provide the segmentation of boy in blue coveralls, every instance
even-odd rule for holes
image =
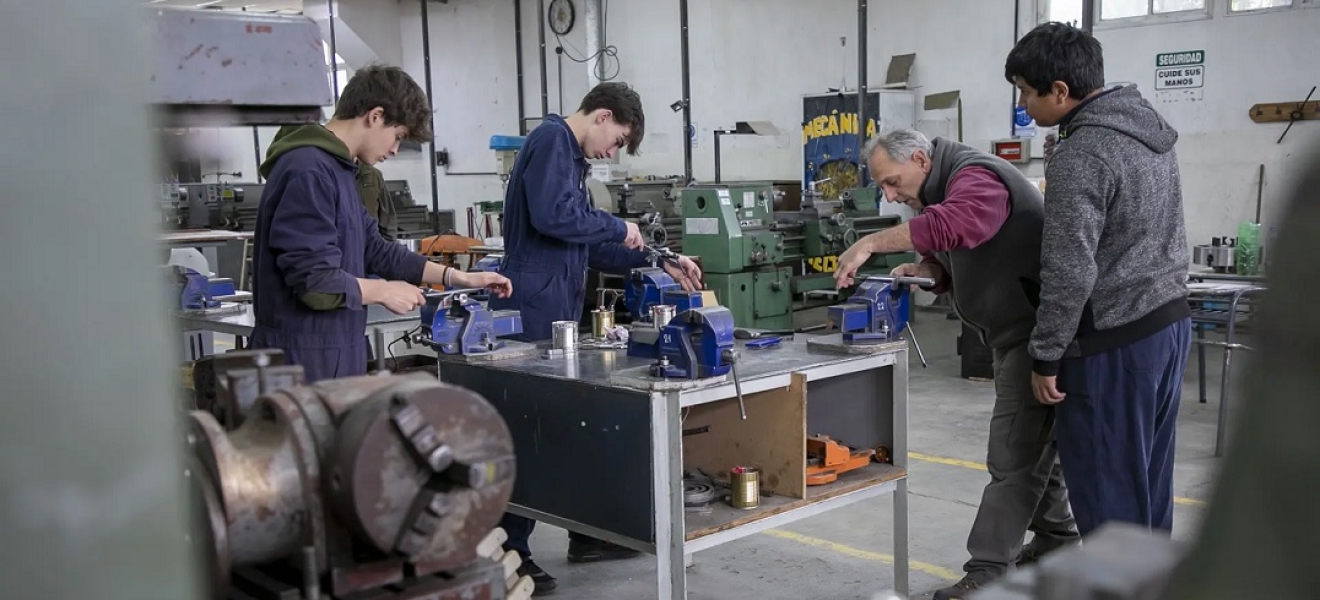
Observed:
[[[639,95],[624,83],[609,82],[598,85],[586,95],[576,113],[565,118],[551,114],[530,133],[515,163],[506,193],[502,224],[505,242],[505,257],[501,271],[512,283],[515,291],[507,298],[490,300],[491,309],[520,309],[523,327],[522,341],[550,340],[553,321],[581,321],[588,267],[607,272],[625,274],[632,268],[650,266],[638,225],[625,221],[592,206],[585,185],[589,170],[587,159],[612,158],[622,147],[635,156],[644,136],[644,115]],[[532,576],[537,597],[555,590],[557,581],[531,561],[528,543],[535,521],[507,513],[502,523],[509,536],[506,549],[518,551],[524,562],[518,573]],[[634,557],[637,552],[580,534],[570,533],[568,561],[583,563]],[[685,290],[696,290],[702,274],[688,257],[679,257],[679,266],[664,267]]]
[[[494,273],[468,273],[444,267],[381,237],[376,221],[368,214],[359,195],[357,177],[360,165],[374,165],[397,153],[401,140],[430,141],[430,108],[423,90],[398,67],[373,66],[358,71],[347,85],[337,105],[334,117],[326,125],[312,124],[285,131],[272,143],[260,171],[267,181],[259,209],[255,235],[253,348],[281,348],[292,363],[303,366],[307,382],[366,374],[366,305],[379,304],[398,314],[406,314],[425,303],[419,283],[489,288],[499,298],[513,293],[509,279]]]

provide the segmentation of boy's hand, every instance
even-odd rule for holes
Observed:
[[[640,250],[645,248],[645,242],[637,224],[632,222],[626,222],[626,236],[623,244],[627,249]]]
[[[452,282],[456,288],[482,288],[487,289],[499,298],[508,298],[512,291],[512,285],[510,280],[506,277],[497,273],[487,272],[465,272],[454,270],[452,277]]]
[[[406,315],[425,303],[425,298],[421,289],[407,282],[366,279],[358,279],[359,283],[363,304],[378,304],[399,315]]]

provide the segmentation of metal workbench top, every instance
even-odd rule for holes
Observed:
[[[441,363],[460,362],[493,370],[517,372],[535,376],[576,381],[611,388],[657,392],[696,390],[733,384],[732,374],[694,380],[652,377],[648,371],[655,359],[628,356],[626,350],[581,348],[568,357],[543,358],[542,351],[550,347],[549,342],[538,343],[535,354],[494,360],[474,359],[451,355],[438,355]],[[785,375],[811,368],[848,363],[880,354],[894,353],[906,348],[906,340],[901,340],[870,346],[862,353],[830,352],[808,348],[807,339],[820,340],[830,339],[831,335],[799,336],[785,340],[777,347],[764,349],[747,349],[741,339],[735,344],[742,357],[737,366],[739,380],[749,381],[780,375]],[[832,334],[832,338],[840,338],[839,334]]]
[[[238,313],[205,316],[201,315],[179,315],[184,331],[201,330],[246,337],[250,336],[255,327],[254,307],[250,304],[245,306],[243,311]],[[371,305],[367,307],[367,329],[394,324],[403,324],[420,322],[420,309],[405,315],[397,315],[379,305]]]

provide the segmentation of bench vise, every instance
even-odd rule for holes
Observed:
[[[703,305],[701,293],[696,291],[686,292],[662,267],[644,267],[634,269],[630,272],[624,292],[625,305],[634,323],[645,323],[657,328],[665,324],[651,324],[650,307],[657,305],[675,305],[675,314],[682,313],[690,309],[699,308]]]
[[[429,295],[421,311],[423,335],[420,341],[445,354],[477,355],[499,350],[505,346],[505,341],[499,338],[523,333],[519,311],[492,311],[465,292],[461,293]]]
[[[934,287],[935,281],[928,278],[904,277],[884,277],[872,276],[863,281],[852,296],[845,302],[828,308],[827,317],[830,327],[840,329],[845,344],[876,344],[900,339],[902,333],[908,324],[909,306],[909,286]]]
[[[731,311],[723,307],[700,307],[680,313],[661,329],[657,345],[658,362],[651,367],[652,376],[660,377],[695,379],[720,376],[728,373],[737,358],[733,334],[734,324]]]
[[[170,299],[175,309],[185,311],[199,311],[219,308],[222,304],[218,297],[235,295],[235,291],[232,279],[224,278],[211,279],[195,270],[178,266],[169,267],[173,285],[172,290],[178,294]]]
[[[734,324],[732,313],[728,308],[715,306],[694,308],[680,313],[661,329],[656,346],[657,362],[650,367],[651,375],[657,377],[693,379],[716,377],[732,372],[742,420],[747,418],[737,370],[740,353],[735,349]]]

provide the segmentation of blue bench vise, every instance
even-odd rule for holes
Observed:
[[[194,270],[183,267],[175,266],[170,268],[174,278],[174,289],[179,293],[174,301],[178,310],[192,311],[219,308],[222,304],[215,296],[233,295],[232,279],[217,279],[214,286],[208,277]]]
[[[901,334],[908,325],[909,305],[909,286],[934,287],[935,281],[928,278],[906,277],[869,277],[858,286],[855,293],[845,302],[828,308],[827,317],[830,327],[840,329],[845,344],[876,344],[901,339]]]
[[[650,367],[651,375],[655,377],[694,379],[722,376],[732,372],[741,418],[746,419],[746,411],[737,370],[740,353],[735,349],[734,322],[732,314],[728,308],[715,306],[694,308],[680,313],[661,329],[656,347],[658,361]]]
[[[625,306],[631,316],[634,323],[642,323],[656,325],[651,323],[650,307],[656,305],[675,305],[675,314],[683,313],[691,309],[703,307],[702,294],[697,291],[687,292],[661,267],[644,267],[631,270],[624,292]]]
[[[722,376],[728,373],[736,359],[733,315],[726,307],[700,307],[681,312],[661,329],[657,347],[658,362],[651,367],[652,375],[658,377],[694,379]]]
[[[421,311],[423,336],[421,341],[445,354],[479,355],[489,353],[504,348],[506,341],[498,338],[522,333],[521,317],[519,311],[491,311],[474,298],[465,293],[430,295]]]

